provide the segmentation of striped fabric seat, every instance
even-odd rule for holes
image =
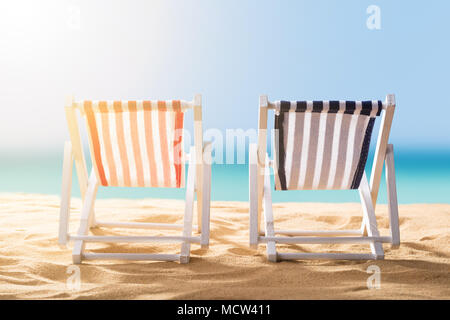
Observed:
[[[183,163],[183,132],[184,102],[176,100],[169,101],[82,101],[81,108],[86,120],[93,159],[101,186],[138,187],[160,187],[183,188],[185,180],[185,167]]]
[[[280,101],[275,103],[276,107],[275,124],[276,133],[275,146],[275,190],[358,189],[366,162],[375,118],[380,115],[384,104],[380,101]]]

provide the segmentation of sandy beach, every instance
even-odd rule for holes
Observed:
[[[395,251],[385,244],[385,261],[296,261],[269,263],[265,256],[265,246],[261,245],[257,251],[248,248],[248,204],[244,202],[213,202],[211,212],[211,243],[209,251],[193,244],[191,262],[185,266],[174,262],[143,262],[89,261],[80,265],[81,285],[80,290],[73,290],[67,283],[72,271],[71,248],[60,248],[57,244],[57,231],[59,212],[59,199],[56,195],[0,194],[0,299],[450,299],[450,205],[436,204],[400,205],[401,247]],[[360,205],[355,203],[337,204],[313,203],[279,203],[274,205],[275,219],[278,227],[288,229],[312,229],[359,228],[361,221]],[[96,213],[98,220],[149,222],[182,222],[183,201],[146,199],[142,200],[117,200],[97,200]],[[87,249],[93,251],[122,252],[179,253],[179,245],[117,244],[88,244]],[[279,245],[281,252],[300,250],[304,252],[338,252],[351,249],[354,253],[370,250],[366,245]],[[114,229],[94,229],[93,234],[162,235],[159,231]],[[380,288],[368,290],[366,283],[368,278],[367,267],[377,265],[381,272]],[[388,219],[386,205],[378,205],[376,212],[381,233],[387,235]],[[81,201],[75,198],[72,202],[71,232],[76,231]]]

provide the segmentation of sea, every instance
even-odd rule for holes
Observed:
[[[425,149],[410,149],[395,148],[395,164],[398,199],[399,204],[426,203],[450,203],[450,150],[442,149],[431,150]],[[59,195],[61,191],[63,152],[19,153],[6,153],[0,154],[0,193],[23,193]],[[212,164],[212,181],[211,200],[216,201],[248,201],[249,193],[248,164]],[[304,191],[273,191],[272,196],[274,202],[328,202],[332,203],[351,202],[359,202],[359,196],[356,190],[308,190]],[[100,187],[97,198],[124,198],[128,199],[151,198],[184,199],[185,195],[185,189]],[[380,189],[378,203],[386,203],[387,198],[384,172]],[[81,197],[74,171],[74,175],[72,191],[74,197]],[[372,149],[367,162],[366,171],[369,178],[374,153]]]

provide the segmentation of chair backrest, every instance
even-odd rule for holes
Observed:
[[[274,103],[275,115],[275,153],[274,158],[275,186],[277,190],[338,189],[358,189],[367,159],[368,152],[375,119],[381,112],[383,108],[383,101],[279,101]]]
[[[72,107],[79,109],[85,120],[88,133],[90,151],[93,165],[100,185],[105,186],[130,187],[160,187],[183,188],[185,183],[185,172],[183,144],[184,130],[184,113],[186,109],[194,107],[196,101],[190,102],[177,100],[159,101],[98,101],[84,100],[79,102],[73,103]],[[79,138],[74,136],[71,131],[71,140]],[[195,144],[202,143],[197,141],[197,137],[195,137]]]

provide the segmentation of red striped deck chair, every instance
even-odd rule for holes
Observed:
[[[66,103],[66,114],[70,136],[70,142],[66,142],[64,154],[63,175],[59,233],[59,244],[64,245],[69,241],[74,241],[73,258],[74,263],[80,263],[84,259],[117,259],[140,260],[177,261],[185,264],[189,261],[191,243],[199,243],[203,247],[208,247],[210,227],[210,185],[211,173],[209,144],[203,145],[201,95],[196,95],[193,101],[172,100],[168,101],[77,101],[70,97]],[[98,187],[147,187],[184,188],[186,183],[186,198],[183,224],[104,222],[96,220],[93,209]],[[118,242],[122,243],[141,242],[158,242],[181,243],[180,254],[91,253],[84,250],[87,242]],[[180,229],[182,233],[178,236],[102,236],[88,235],[92,227],[109,228]],[[83,202],[80,225],[76,235],[69,234],[68,227],[70,207],[73,162],[75,164]],[[183,147],[184,127],[184,112],[189,109],[194,109],[194,135],[195,145],[190,148],[189,154],[184,154]],[[85,121],[92,164],[92,173],[88,175],[78,123],[77,109]],[[193,209],[195,193],[197,197],[198,219],[197,226],[193,225]],[[187,181],[185,181],[185,162],[189,159]],[[197,229],[199,236],[193,236],[192,228]]]
[[[390,130],[395,108],[395,95],[388,95],[385,101],[287,101],[269,102],[267,96],[260,96],[258,144],[250,145],[250,246],[255,248],[260,243],[267,244],[268,261],[308,259],[384,259],[383,243],[390,243],[394,248],[399,246],[400,242],[397,198],[394,165],[393,145],[388,143]],[[275,229],[271,197],[270,167],[274,171],[275,190],[358,190],[361,199],[363,215],[361,228],[356,230],[331,230],[315,231],[285,230]],[[287,244],[357,243],[370,245],[371,253],[277,253],[276,243]],[[385,167],[390,225],[390,236],[380,236],[377,226],[375,210],[383,167]],[[375,119],[381,115],[381,122],[372,170],[370,184],[367,179],[365,169]],[[270,160],[266,150],[268,110],[275,110],[274,137],[274,159]],[[264,231],[260,230],[262,212],[264,216]]]

